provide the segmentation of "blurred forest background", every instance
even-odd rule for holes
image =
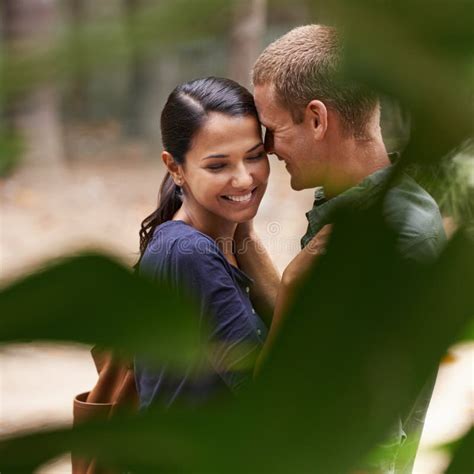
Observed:
[[[2,186],[4,229],[1,240],[9,252],[3,252],[2,280],[19,273],[26,264],[45,257],[43,250],[50,256],[62,255],[64,234],[94,233],[94,239],[124,251],[123,241],[136,237],[139,220],[152,210],[163,171],[160,156],[159,116],[167,96],[177,84],[193,78],[211,75],[231,77],[250,88],[250,72],[253,62],[264,45],[294,26],[306,23],[310,17],[309,2],[256,1],[230,2],[166,2],[139,0],[109,0],[99,3],[88,0],[54,1],[2,1],[2,47],[4,54],[28,58],[44,49],[43,68],[30,63],[23,70],[21,64],[5,86],[1,110],[1,146],[0,172],[3,177]],[[289,231],[282,236],[283,255],[279,262],[281,268],[297,250],[299,236],[304,228],[303,222],[296,232]],[[276,180],[289,181],[277,162],[274,173]],[[31,215],[17,215],[18,206],[37,208]],[[134,260],[134,246],[127,246],[128,264]],[[305,193],[303,208],[311,206],[311,193]],[[48,245],[43,245],[39,236],[48,234]],[[36,228],[22,231],[22,226],[36,224]],[[121,210],[106,208],[115,202]],[[102,232],[99,227],[110,226]],[[27,260],[18,257],[27,254]]]
[[[4,285],[53,258],[88,247],[119,257],[128,266],[135,262],[138,249],[138,231],[141,220],[154,209],[158,187],[164,172],[160,159],[159,115],[169,92],[179,83],[193,78],[212,75],[231,77],[250,88],[250,72],[253,62],[265,45],[295,26],[314,22],[335,23],[337,14],[323,2],[271,0],[212,1],[106,0],[1,0],[1,51],[2,85],[0,99],[0,282]],[[6,346],[0,350],[0,434],[7,434],[22,429],[70,421],[72,396],[91,387],[97,378],[87,347],[43,344]],[[455,345],[442,365],[422,441],[422,448],[414,473],[433,474],[442,472],[448,461],[445,453],[432,447],[455,439],[469,428],[473,413],[472,342]],[[280,163],[273,159],[271,181],[255,225],[281,271],[299,249],[299,240],[307,225],[303,214],[312,206],[312,190],[296,193],[290,189],[288,176]],[[430,171],[411,170],[437,199],[443,211],[448,235],[460,224],[472,225],[474,190],[473,142],[468,141]],[[384,96],[382,103],[383,132],[388,151],[401,152],[410,138],[410,114],[394,100]],[[63,458],[40,472],[69,473],[68,460]]]

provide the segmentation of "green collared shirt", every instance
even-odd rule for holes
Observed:
[[[420,262],[428,262],[436,258],[446,242],[446,238],[439,209],[433,198],[409,176],[404,173],[389,190],[384,198],[383,209],[385,219],[388,225],[396,232],[400,252],[404,257]],[[371,206],[382,193],[392,170],[392,166],[388,166],[370,175],[356,186],[327,201],[322,198],[320,188],[315,191],[315,199],[313,207],[306,215],[308,222],[307,232],[300,240],[303,249],[324,225],[332,223],[333,216],[335,211],[344,207],[352,208],[356,210],[363,210]]]
[[[396,233],[400,253],[405,258],[422,263],[436,259],[446,242],[446,238],[439,209],[433,198],[408,175],[402,174],[384,196],[383,209],[385,221]],[[374,173],[363,180],[360,184],[329,200],[324,198],[321,188],[316,190],[313,207],[306,215],[308,222],[307,232],[300,241],[303,249],[324,225],[332,223],[335,212],[342,208],[361,210],[367,209],[381,196],[393,167],[389,166]],[[403,422],[399,429],[399,433],[393,433],[394,438],[390,438],[387,442],[401,443],[406,431],[407,441],[415,446],[415,451],[419,441],[434,383],[434,376],[426,385],[415,404],[412,413]],[[388,459],[386,464],[378,466],[380,472],[387,474],[401,473],[406,474],[411,472],[414,458],[404,466],[395,466],[395,459]]]

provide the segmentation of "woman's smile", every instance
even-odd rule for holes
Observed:
[[[253,189],[246,193],[245,194],[223,195],[222,198],[233,203],[243,204],[247,204],[251,202],[254,199],[251,199],[255,196],[255,192],[257,189],[257,187],[254,187]]]

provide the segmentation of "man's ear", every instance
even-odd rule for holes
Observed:
[[[314,133],[315,139],[319,140],[323,139],[326,133],[327,128],[328,124],[328,112],[326,107],[324,103],[318,100],[311,100],[307,105],[305,111],[305,120],[311,128],[312,132]]]
[[[176,185],[181,187],[184,183],[184,179],[182,171],[182,167],[176,163],[172,155],[168,151],[163,151],[161,156],[163,161]]]

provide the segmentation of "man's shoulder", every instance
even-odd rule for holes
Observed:
[[[384,211],[388,222],[398,228],[405,226],[409,226],[421,233],[430,233],[438,231],[442,220],[439,208],[433,197],[411,177],[405,174],[398,180],[397,184],[391,187],[388,191],[384,201]]]
[[[405,173],[387,193],[384,202],[384,211],[386,222],[399,236],[400,249],[407,257],[422,261],[434,258],[440,251],[446,240],[442,219],[438,205],[431,195],[412,178]]]

